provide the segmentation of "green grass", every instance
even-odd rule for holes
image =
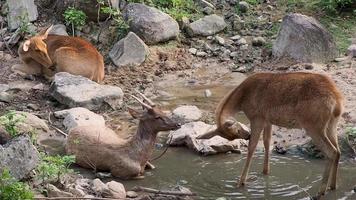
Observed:
[[[7,169],[4,169],[0,174],[0,199],[3,200],[32,200],[34,196],[30,189],[28,185],[24,183],[18,181],[13,178],[10,173]]]

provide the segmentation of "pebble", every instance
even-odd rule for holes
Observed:
[[[132,191],[127,191],[126,193],[126,197],[130,198],[134,198],[138,197],[138,194],[136,192]]]
[[[208,89],[207,88],[204,92],[206,98],[207,96],[207,98],[212,96],[212,92]]]
[[[253,37],[252,44],[252,45],[257,46],[263,46],[266,42],[266,40],[262,37],[255,37],[254,39]]]
[[[230,37],[230,39],[236,41],[234,40],[238,40],[242,37],[240,35],[237,35]]]
[[[207,55],[207,53],[203,51],[200,51],[196,53],[197,56],[202,57],[206,57]]]
[[[238,45],[242,45],[247,44],[247,42],[244,38],[240,38],[237,42]]]
[[[243,13],[247,12],[249,8],[249,4],[248,3],[244,1],[240,1],[239,4],[239,11]]]
[[[224,38],[223,38],[219,36],[215,36],[215,41],[217,41],[220,45],[224,45],[225,43],[225,42]]]
[[[191,54],[196,55],[197,53],[197,49],[195,48],[191,48],[188,50]]]

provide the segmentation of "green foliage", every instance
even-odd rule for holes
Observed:
[[[118,34],[117,39],[124,37],[128,32],[129,27],[128,23],[124,20],[121,12],[117,9],[115,9],[109,6],[105,6],[104,1],[100,0],[97,0],[100,5],[101,10],[100,11],[101,13],[108,14],[111,16],[115,23],[115,26],[117,29]]]
[[[3,200],[32,200],[34,196],[29,187],[27,184],[20,182],[17,181],[12,177],[7,169],[6,169],[1,172],[0,177],[0,199]]]
[[[318,0],[315,5],[318,7],[320,7],[324,10],[329,13],[335,14],[336,13],[342,8],[344,8],[352,4],[354,0]]]
[[[72,173],[74,171],[70,169],[69,170],[69,166],[75,162],[75,156],[59,156],[61,155],[51,156],[46,155],[43,153],[41,153],[41,161],[36,170],[39,179],[40,178],[41,179],[43,183],[54,183],[59,181],[62,176],[68,173]]]
[[[68,7],[65,11],[63,15],[66,23],[67,25],[71,25],[72,26],[73,36],[74,34],[74,28],[79,26],[83,26],[85,23],[87,17],[85,13],[84,12],[73,7]]]
[[[23,114],[17,114],[15,111],[11,110],[4,115],[0,117],[0,125],[4,126],[5,130],[9,133],[11,137],[14,137],[18,135],[19,133],[17,129],[17,124],[23,122],[26,118],[27,117]]]
[[[356,138],[356,127],[349,127],[347,128],[346,129],[346,134],[349,138],[350,137]]]
[[[194,18],[200,15],[201,12],[198,10],[194,2],[194,0],[129,0],[129,2],[138,3],[143,3],[157,8],[173,17],[174,19],[179,20],[183,18],[184,17],[190,18]]]

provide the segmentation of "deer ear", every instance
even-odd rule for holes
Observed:
[[[30,44],[30,40],[26,40],[23,45],[23,51],[27,52],[29,49]]]
[[[46,39],[50,31],[52,30],[53,26],[52,24],[51,26],[46,29],[44,29],[41,31],[39,31],[41,32],[37,35],[41,37],[41,39]]]
[[[137,119],[141,118],[142,114],[143,113],[132,108],[128,107],[128,111],[133,118]]]

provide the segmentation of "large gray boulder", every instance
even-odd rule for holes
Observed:
[[[300,62],[312,62],[321,63],[333,60],[337,55],[337,48],[332,36],[318,21],[311,17],[306,16],[301,14],[287,14],[283,19],[276,41],[273,46],[273,56],[278,58],[283,57],[288,57],[296,60]]]
[[[227,25],[224,20],[224,18],[215,14],[213,14],[204,17],[200,19],[189,24],[186,29],[187,33],[191,36],[208,36],[213,35],[225,29]]]
[[[58,35],[68,36],[68,34],[66,30],[66,26],[62,24],[55,24],[57,25],[53,25],[52,29],[50,30],[49,34]]]
[[[242,145],[246,145],[246,140],[238,139],[231,141],[228,140],[219,136],[215,136],[209,139],[195,139],[199,136],[217,127],[213,125],[209,125],[199,121],[200,122],[193,122],[185,124],[179,129],[175,131],[171,131],[168,138],[173,138],[168,140],[169,145],[174,146],[186,146],[191,149],[203,155],[210,155],[219,153],[223,153],[231,151],[238,151]]]
[[[82,107],[86,108],[90,110],[100,110],[101,108],[109,106],[114,109],[121,107],[123,96],[123,92],[121,88],[114,86],[105,85],[101,85],[86,78],[85,77],[73,75],[65,72],[61,72],[56,74],[54,80],[49,88],[49,92],[51,96],[61,103],[71,108],[76,107]]]
[[[8,12],[8,21],[9,29],[12,30],[17,29],[23,21],[27,21],[26,20],[31,22],[36,20],[38,16],[37,6],[34,4],[34,0],[7,0],[6,2],[8,6],[9,11]]]
[[[185,106],[180,106],[172,111],[172,118],[182,124],[190,122],[197,121],[202,118],[202,112],[198,107],[189,105],[183,105]]]
[[[129,32],[127,36],[116,43],[113,47],[109,53],[110,58],[116,66],[121,67],[125,66],[129,66],[133,67],[141,65],[145,60],[149,53],[149,50],[147,46],[135,33],[131,32]]]
[[[32,170],[36,168],[40,160],[39,153],[33,145],[28,135],[23,135],[11,140],[4,145],[0,145],[0,171],[7,169],[9,170],[11,175],[15,178],[19,180],[25,178]]]
[[[130,30],[137,34],[140,38],[144,40],[146,44],[155,44],[160,42],[164,42],[177,37],[179,33],[179,26],[177,22],[171,17],[167,14],[155,8],[143,4],[133,3],[129,3],[126,7],[123,13],[125,19],[129,24]]]
[[[58,118],[62,118],[64,119],[62,123],[63,123],[64,127],[69,131],[69,130],[78,126],[85,126],[92,125],[101,126],[105,126],[105,122],[104,117],[93,112],[85,108],[81,107],[77,107],[75,108],[54,112],[54,116]]]

